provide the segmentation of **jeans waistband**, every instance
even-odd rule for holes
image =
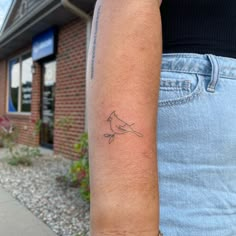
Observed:
[[[212,76],[219,77],[217,76],[233,79],[236,79],[236,59],[233,58],[217,56],[209,54],[204,54],[184,53],[166,53],[162,55],[162,71],[173,71],[180,72],[195,73]],[[218,72],[218,76],[217,75]]]

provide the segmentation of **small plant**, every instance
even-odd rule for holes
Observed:
[[[79,233],[74,236],[84,236],[88,235],[84,232],[80,233]]]
[[[39,135],[41,130],[42,124],[42,120],[40,119],[36,120],[37,121],[33,120],[32,119],[32,123],[34,123],[34,127],[33,136]]]
[[[11,156],[11,157],[8,162],[11,165],[21,165],[28,166],[32,165],[32,159],[37,157],[41,156],[40,150],[37,148],[26,146],[22,146],[12,151]]]
[[[0,138],[2,143],[4,147],[8,148],[9,152],[12,152],[17,138],[18,137],[18,133],[16,127],[15,128],[11,122],[8,117],[4,116],[2,117],[0,117]]]
[[[84,200],[88,201],[90,200],[90,196],[89,175],[89,168],[88,147],[88,137],[87,133],[83,133],[81,137],[79,141],[79,142],[74,145],[75,150],[79,155],[79,159],[77,160],[72,163],[69,172],[69,180],[72,186],[79,186],[79,190],[81,195]]]
[[[8,163],[11,165],[24,165],[28,166],[32,164],[32,159],[41,155],[39,149],[34,147],[25,146],[15,147],[17,136],[18,138],[18,131],[7,117],[0,117],[0,137],[3,142],[4,146],[8,149],[9,157]],[[34,133],[37,133],[37,126],[39,125],[35,125],[35,129]]]
[[[56,124],[60,127],[66,129],[71,128],[74,122],[74,121],[71,117],[67,116],[66,116],[64,117],[63,117],[57,120]]]

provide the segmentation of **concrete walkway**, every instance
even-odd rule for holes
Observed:
[[[32,214],[28,209],[23,206],[8,193],[0,187],[0,235],[9,236],[57,236],[51,229]]]

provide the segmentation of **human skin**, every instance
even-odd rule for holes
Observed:
[[[95,9],[89,53],[87,74],[89,79],[87,88],[88,104],[89,157],[90,165],[91,211],[91,226],[90,231],[92,236],[99,236],[103,235],[110,236],[122,235],[129,236],[157,236],[159,227],[159,202],[156,139],[158,95],[162,47],[161,18],[160,20],[159,4],[158,0],[98,0]]]

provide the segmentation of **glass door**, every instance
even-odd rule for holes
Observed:
[[[54,129],[54,114],[55,108],[54,110],[55,101],[55,97],[56,75],[56,61],[51,61],[49,62],[43,63],[43,73],[42,94],[42,103],[41,118],[42,122],[41,127],[41,138],[40,136],[42,146],[45,147],[53,149]]]

